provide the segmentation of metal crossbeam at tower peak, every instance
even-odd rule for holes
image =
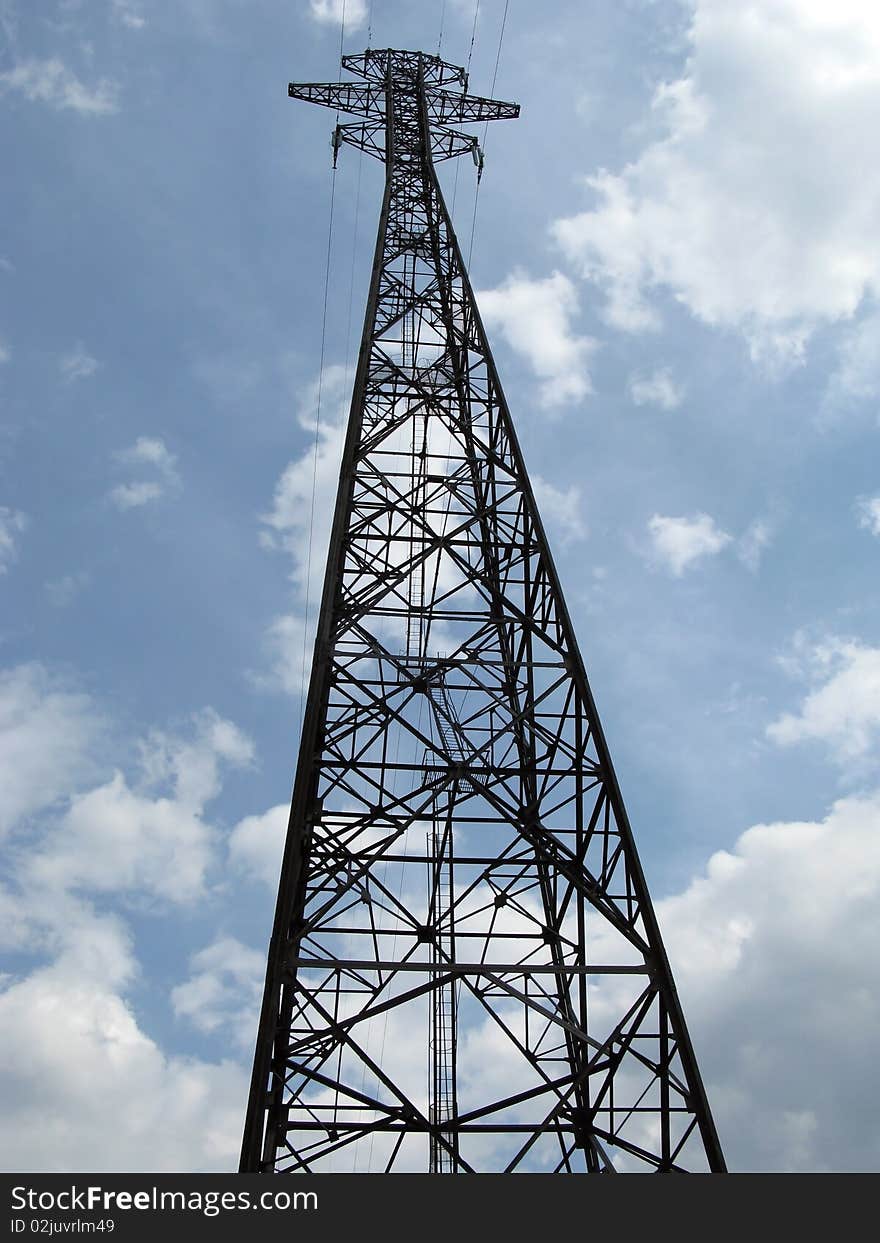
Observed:
[[[601,725],[500,382],[435,168],[437,160],[480,151],[458,124],[516,117],[518,106],[470,95],[465,70],[425,53],[385,49],[342,58],[359,82],[290,85],[289,94],[360,118],[335,128],[334,155],[345,142],[385,161],[385,189],[336,502],[256,1048],[241,1160],[242,1171],[317,1172],[374,1166],[380,1170],[586,1172],[724,1170],[724,1161]]]

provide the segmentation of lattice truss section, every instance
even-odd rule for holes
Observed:
[[[371,290],[341,481],[262,1017],[242,1168],[272,1170],[596,1171],[724,1168],[721,1154],[582,664],[488,345],[430,156],[449,139],[441,121],[516,115],[516,108],[447,91],[450,80],[466,88],[460,69],[419,54],[384,51],[344,59],[366,84],[290,87],[291,94],[359,112],[374,129],[360,145],[384,154],[387,179]]]

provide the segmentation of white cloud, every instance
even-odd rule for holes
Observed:
[[[764,551],[769,545],[773,536],[773,531],[770,523],[762,519],[755,519],[737,542],[737,555],[742,563],[753,573],[757,571]]]
[[[0,806],[0,831],[8,831],[13,825],[76,790],[95,773],[89,754],[103,731],[101,718],[88,696],[70,687],[65,680],[52,675],[39,663],[31,663],[0,671],[0,787],[4,791]]]
[[[25,850],[11,855],[14,875],[13,884],[0,890],[4,917],[0,938],[5,949],[24,950],[29,954],[50,955],[60,969],[84,982],[100,980],[114,988],[129,984],[137,978],[139,968],[132,951],[132,938],[123,921],[114,913],[104,911],[99,914],[87,900],[64,889],[45,890],[29,871],[31,857]]]
[[[59,360],[59,368],[65,381],[70,382],[91,377],[98,370],[101,365],[93,356],[89,355],[81,341]]]
[[[880,537],[880,495],[870,498],[862,499],[856,504],[860,527],[868,530],[875,536]]]
[[[0,1125],[0,1161],[6,1169],[78,1170],[222,1169],[234,1166],[247,1080],[242,1068],[226,1060],[217,1064],[166,1055],[141,1028],[123,992],[138,979],[140,967],[133,955],[131,934],[115,913],[98,913],[69,887],[91,886],[104,892],[131,879],[118,866],[121,854],[147,857],[135,865],[140,900],[155,887],[172,896],[178,881],[156,878],[181,863],[180,846],[166,839],[168,850],[163,866],[158,858],[154,822],[142,825],[144,836],[137,844],[129,839],[125,807],[107,808],[108,818],[85,795],[53,834],[11,855],[16,891],[1,892],[3,940],[13,948],[52,957],[52,961],[18,980],[8,975],[0,986],[0,1091],[5,1103]],[[32,1125],[35,1115],[45,1119],[39,1128]],[[75,720],[66,733],[75,735]]]
[[[654,514],[647,524],[655,559],[666,567],[675,577],[679,577],[700,560],[718,553],[731,542],[731,536],[719,528],[712,517],[704,513],[699,513],[691,517],[671,517]]]
[[[880,9],[861,0],[768,0],[760,6],[731,4],[726,0],[692,0],[689,56],[680,79],[659,86],[652,106],[657,136],[619,173],[601,170],[586,181],[597,197],[594,209],[555,222],[552,230],[564,253],[582,275],[605,290],[607,319],[622,330],[643,330],[659,323],[653,294],[666,291],[704,323],[741,332],[758,360],[791,365],[802,360],[810,333],[820,324],[849,319],[880,282],[875,205],[880,189],[880,166],[865,159],[880,101]]]
[[[573,335],[570,323],[580,308],[575,287],[565,275],[557,271],[547,278],[533,280],[520,271],[516,271],[495,289],[478,291],[476,297],[486,327],[499,329],[513,349],[523,354],[542,383],[539,390],[541,407],[548,409],[580,400],[593,391],[587,363],[597,343],[591,338]]]
[[[660,368],[647,377],[631,376],[628,386],[631,399],[637,405],[657,405],[664,409],[669,410],[679,407],[683,401],[684,391],[682,387],[676,384],[673,380],[670,368]]]
[[[190,901],[204,893],[205,875],[212,856],[212,832],[198,813],[170,798],[150,799],[131,790],[121,772],[117,772],[107,784],[75,797],[58,833],[50,839],[45,850],[32,860],[30,874],[51,886],[87,889],[92,892],[129,890],[139,895],[154,894],[173,901]]]
[[[229,857],[231,866],[243,874],[266,884],[273,894],[277,889],[283,850],[289,818],[289,808],[287,804],[279,804],[262,814],[245,817],[236,825],[229,839]]]
[[[143,481],[136,483],[116,485],[109,493],[109,498],[116,507],[123,511],[142,506],[161,497],[164,492],[164,486],[154,481]]]
[[[209,707],[193,717],[193,737],[188,738],[158,730],[152,731],[141,748],[141,762],[147,782],[152,786],[167,786],[173,789],[180,804],[199,811],[218,795],[221,788],[220,761],[235,768],[247,768],[253,764],[255,753],[253,742],[232,722],[220,716]]]
[[[254,747],[235,725],[208,709],[198,715],[184,735],[154,731],[142,746],[143,781],[135,788],[123,774],[82,793],[95,774],[90,754],[106,736],[93,704],[33,664],[0,675],[0,779],[4,822],[19,826],[19,836],[7,857],[11,878],[9,889],[0,888],[0,936],[7,946],[52,959],[23,977],[0,980],[0,1091],[5,1103],[0,1125],[0,1161],[6,1169],[82,1170],[227,1169],[234,1167],[248,1083],[243,1068],[229,1060],[216,1063],[168,1055],[142,1030],[125,992],[140,976],[129,929],[107,905],[111,895],[133,897],[143,915],[150,898],[187,902],[200,895],[219,837],[202,818],[203,807],[219,794],[221,768],[252,763]],[[69,805],[35,823],[33,814],[63,800]],[[245,958],[239,954],[232,980],[240,980]],[[101,894],[101,911],[90,905],[88,894]]]
[[[134,445],[115,454],[116,460],[124,466],[135,467],[145,466],[154,468],[159,477],[147,480],[140,480],[115,486],[109,493],[109,500],[122,511],[135,508],[161,498],[169,488],[179,485],[179,476],[176,469],[176,456],[169,452],[162,439],[140,436]]]
[[[797,640],[795,654],[801,671],[817,685],[805,696],[798,713],[785,713],[767,727],[767,734],[776,744],[787,745],[810,740],[826,743],[835,759],[845,766],[857,764],[868,757],[880,737],[880,649],[865,646],[854,640],[832,638],[811,647]]]
[[[839,350],[837,370],[833,374],[829,383],[827,396],[833,404],[835,400],[865,400],[873,398],[880,394],[880,314],[875,312],[867,315],[853,326],[845,336]]]
[[[112,0],[112,8],[117,20],[123,25],[130,29],[139,30],[145,28],[146,22],[138,7],[129,0]]]
[[[89,573],[82,571],[78,571],[71,574],[63,575],[57,579],[46,581],[43,586],[49,601],[54,608],[64,608],[69,606],[75,598],[91,581]]]
[[[300,404],[299,424],[310,433],[310,442],[299,457],[288,464],[276,485],[271,509],[259,519],[267,529],[261,533],[261,541],[265,547],[282,548],[291,554],[293,561],[292,579],[302,595],[307,592],[313,602],[319,597],[323,580],[333,510],[335,504],[344,433],[345,413],[345,369],[341,366],[326,367],[321,387],[321,420],[315,444],[315,420],[318,401],[318,382],[307,387]]]
[[[837,802],[824,821],[756,825],[742,835],[731,852],[720,851],[681,894],[658,902],[658,915],[728,1161],[737,1170],[874,1170],[880,1162],[880,1134],[866,1115],[865,1085],[874,1083],[876,1050],[880,1037],[880,966],[876,952],[880,908],[880,852],[876,847],[880,792]]]
[[[271,509],[259,517],[263,527],[259,541],[265,548],[281,550],[289,554],[292,562],[291,578],[297,595],[297,610],[274,618],[266,632],[264,642],[269,655],[271,674],[253,673],[250,678],[256,686],[274,688],[296,695],[300,694],[303,671],[303,644],[306,643],[306,675],[309,667],[309,650],[322,590],[345,431],[346,405],[346,370],[340,365],[326,367],[322,379],[306,387],[300,400],[298,422],[309,434],[309,441],[300,456],[289,463],[276,483]],[[315,430],[320,391],[320,425]],[[309,623],[306,628],[305,610],[308,605]]]
[[[9,362],[12,356],[10,348],[4,341],[0,340],[0,365],[3,365]]]
[[[205,1033],[227,1032],[240,1047],[250,1051],[253,1045],[266,966],[265,954],[247,947],[233,937],[222,937],[190,958],[191,974],[187,980],[172,990],[171,999],[175,1015],[186,1019],[198,1030]]]
[[[119,461],[128,464],[148,464],[156,466],[159,471],[167,477],[173,476],[176,462],[176,456],[170,453],[161,439],[141,436],[137,438],[135,444],[127,449],[119,451],[116,456]]]
[[[266,628],[263,639],[264,650],[268,659],[269,672],[250,672],[249,679],[257,689],[279,690],[295,697],[301,696],[308,684],[311,654],[316,618],[316,608],[313,604],[310,614],[308,632],[304,616],[294,612],[276,616]]]
[[[10,564],[16,561],[18,556],[18,536],[27,528],[29,521],[27,515],[20,511],[0,505],[0,575],[6,574]]]
[[[588,531],[581,512],[581,489],[573,485],[564,490],[558,489],[538,475],[531,475],[531,481],[541,518],[552,533],[558,537],[563,545],[586,538]]]
[[[0,90],[18,90],[30,101],[44,102],[59,110],[72,110],[84,115],[106,115],[118,111],[118,84],[103,78],[93,87],[88,87],[56,57],[43,60],[30,59],[19,62],[13,69],[0,74]]]
[[[201,894],[217,845],[217,834],[203,818],[204,809],[221,791],[221,768],[243,768],[254,762],[253,744],[235,725],[209,709],[197,715],[187,736],[154,731],[141,747],[143,780],[134,788],[119,770],[103,784],[87,789],[97,772],[92,756],[106,729],[88,697],[73,692],[36,664],[8,670],[0,678],[0,779],[4,791],[0,827],[27,829],[29,846],[17,869],[22,892],[36,895],[36,905],[53,911],[73,892],[135,891],[175,901],[189,901]],[[63,799],[69,804],[42,835],[28,825],[28,819]]]
[[[4,1169],[57,1171],[224,1170],[235,1168],[247,1088],[245,1069],[227,1060],[216,1064],[166,1054],[141,1028],[129,1004],[106,979],[81,976],[76,958],[35,972],[0,993],[0,1089],[5,1103],[0,1128],[0,1160]]]
[[[118,770],[107,783],[73,797],[61,823],[31,855],[24,873],[31,885],[52,891],[129,892],[176,902],[190,902],[204,894],[207,872],[213,862],[218,834],[204,818],[205,806],[220,794],[222,765],[242,769],[253,762],[253,743],[232,724],[209,709],[195,718],[192,738],[153,732],[141,749],[145,788],[133,789],[125,775]]]
[[[354,30],[364,25],[367,19],[367,6],[365,0],[309,0],[309,14],[317,22],[323,24],[334,24],[341,25],[344,19],[345,31]]]
[[[684,572],[705,558],[716,555],[732,544],[738,559],[752,573],[757,572],[764,551],[769,545],[773,536],[773,529],[770,522],[764,519],[754,519],[738,539],[721,529],[710,515],[701,512],[689,517],[671,517],[654,514],[647,524],[651,543],[651,553],[654,561],[664,566],[676,577],[680,577]]]

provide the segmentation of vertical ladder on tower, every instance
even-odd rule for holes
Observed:
[[[432,1128],[429,1149],[429,1173],[455,1173],[457,1164],[456,1105],[456,1078],[457,1002],[454,978],[436,986],[431,993],[431,1023],[429,1041],[429,1118]],[[436,817],[440,814],[439,797],[435,802],[435,821],[427,836],[428,854],[432,861],[429,877],[429,927],[432,932],[432,961],[436,975],[441,975],[454,959],[454,908],[451,817],[446,817],[442,827]],[[451,789],[449,796],[450,808],[456,794]]]
[[[432,862],[429,877],[429,925],[433,932],[433,958],[436,974],[441,975],[455,959],[454,925],[453,811],[457,795],[464,783],[461,773],[467,756],[460,735],[460,723],[445,680],[446,673],[442,670],[427,683],[427,692],[439,741],[456,772],[447,785],[445,814],[441,806],[442,796],[439,792],[434,801],[434,822],[428,834],[428,855]],[[457,997],[454,977],[434,987],[431,996],[431,1027],[429,1045],[429,1120],[439,1129],[431,1134],[429,1170],[434,1173],[456,1173],[457,1135],[451,1124],[456,1117],[456,1087]]]

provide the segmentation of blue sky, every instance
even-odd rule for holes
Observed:
[[[321,0],[1,0],[0,130],[7,176],[0,258],[0,759],[4,845],[0,1073],[9,1107],[0,1126],[0,1161],[6,1169],[229,1169],[235,1164],[300,713],[303,619],[314,599],[379,203],[380,168],[345,148],[336,174],[312,574],[305,568],[330,195],[329,114],[286,99],[288,80],[336,80],[340,45],[424,47],[450,60],[471,63],[472,90],[490,92],[504,7],[498,0],[415,4],[351,1]],[[877,109],[880,102],[880,15],[860,0],[570,2],[538,7],[510,0],[494,94],[521,103],[521,119],[489,129],[471,271],[582,645],[729,1162],[734,1169],[876,1169],[880,1160],[874,1061],[880,1030],[876,944],[880,927],[880,698],[878,397],[880,389]],[[444,173],[465,249],[473,220],[474,170]]]

